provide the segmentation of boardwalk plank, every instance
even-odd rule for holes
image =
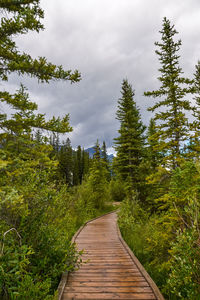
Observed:
[[[68,283],[67,287],[74,286],[78,286],[76,287],[83,286],[95,287],[97,286],[102,287],[100,286],[107,287],[143,287],[147,287],[149,286],[147,282],[145,281],[108,281],[94,281],[90,282],[86,281],[79,281],[69,280]]]
[[[92,275],[92,276],[88,274],[84,275],[77,274],[77,275],[70,274],[70,279],[72,279],[76,281],[83,280],[88,280],[88,282],[93,281],[101,281],[104,279],[111,281],[119,281],[117,282],[124,281],[145,281],[144,277],[142,276],[137,276],[139,275],[133,276],[135,275],[127,276],[123,276],[123,278],[120,274],[118,275],[109,274],[109,275],[104,274]]]
[[[94,299],[92,300],[101,299],[125,299],[129,300],[131,299],[148,300],[154,300],[156,299],[154,294],[152,293],[145,294],[135,293],[94,293],[73,293],[67,292],[69,293],[64,293],[64,299]]]
[[[74,286],[76,287],[66,287],[64,292],[66,293],[67,292],[86,293],[84,292],[91,293],[130,293],[152,293],[152,291],[150,287],[118,287],[106,287],[108,286],[102,287],[97,286],[95,287],[87,287],[89,286],[84,287],[80,287]]]

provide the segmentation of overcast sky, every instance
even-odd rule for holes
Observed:
[[[194,72],[194,67],[200,57],[200,0],[87,0],[41,0],[41,5],[45,12],[45,17],[44,21],[45,31],[38,33],[32,33],[17,39],[20,48],[30,53],[33,57],[44,56],[54,63],[63,65],[65,69],[78,69],[82,75],[81,82],[72,85],[68,82],[56,82],[39,86],[36,79],[19,79],[28,87],[31,97],[39,106],[39,111],[48,114],[46,116],[70,114],[70,122],[73,127],[73,131],[70,135],[73,147],[80,145],[86,148],[93,145],[98,137],[100,143],[105,139],[108,149],[113,143],[113,138],[117,136],[118,122],[115,118],[117,101],[120,96],[121,85],[123,78],[127,78],[135,90],[135,100],[140,110],[143,121],[147,125],[152,114],[145,109],[151,105],[153,100],[143,96],[144,91],[155,89],[159,84],[157,80],[159,64],[155,52],[154,42],[160,40],[160,33],[163,16],[169,18],[179,33],[178,38],[182,39],[181,56],[180,63],[186,76],[192,76]],[[15,88],[19,81],[16,76],[12,76],[9,82],[10,88]]]

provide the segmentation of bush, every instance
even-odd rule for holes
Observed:
[[[124,184],[119,180],[117,179],[113,179],[110,181],[109,188],[110,198],[114,201],[118,202],[124,200],[125,196],[126,198],[125,188]]]
[[[183,232],[179,231],[177,235],[177,239],[175,243],[173,243],[170,253],[172,257],[170,261],[170,272],[169,277],[167,281],[167,285],[166,290],[169,294],[171,293],[176,296],[176,299],[189,299],[194,300],[199,299],[200,291],[200,237],[198,231],[194,228],[190,229],[184,229]]]

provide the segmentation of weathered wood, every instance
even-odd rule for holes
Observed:
[[[73,280],[74,281],[80,281],[95,282],[99,281],[102,282],[104,280],[108,281],[109,282],[120,282],[118,283],[123,282],[125,281],[128,282],[145,282],[149,285],[145,279],[143,278],[145,277],[140,276],[134,277],[136,276],[126,277],[119,276],[117,277],[109,276],[109,281],[108,280],[108,278],[107,277],[102,275],[101,277],[93,276],[86,276],[88,275],[82,276],[79,275],[75,276],[70,276],[67,283],[68,285],[68,282]]]
[[[64,291],[63,299],[94,299],[92,300],[101,299],[111,299],[109,300],[116,299],[124,299],[128,300],[132,299],[147,300],[154,300],[156,299],[154,294],[152,293],[147,293],[143,294],[139,293],[81,293],[73,293],[69,292],[65,293]]]
[[[73,286],[77,286],[77,287],[81,286],[86,286],[93,287],[91,286],[97,287],[95,286],[104,287],[141,287],[147,287],[149,286],[147,282],[145,281],[120,281],[120,282],[116,280],[117,281],[104,281],[106,280],[98,281],[89,281],[91,282],[85,281],[79,281],[69,280],[67,285],[68,287]]]
[[[80,269],[69,274],[67,282],[62,295],[62,300],[73,299],[144,299],[148,300],[152,299],[163,300],[163,298],[154,282],[149,279],[150,277],[138,263],[137,258],[136,261],[134,255],[130,255],[130,250],[122,238],[118,228],[116,220],[117,218],[116,213],[111,213],[95,219],[85,224],[77,233],[74,238],[75,241],[79,250],[85,249],[82,258],[84,262]]]
[[[58,300],[61,300],[62,298],[62,296],[64,292],[65,287],[67,282],[68,276],[68,272],[64,272],[66,273],[63,273],[58,287]]]
[[[92,287],[87,287],[89,286],[83,287],[76,287],[78,286],[72,287],[71,286],[65,288],[65,293],[69,292],[73,292],[80,293],[80,292],[85,293],[107,293],[121,293],[119,292],[126,293],[152,293],[152,291],[150,287],[118,287],[98,287],[100,286]]]

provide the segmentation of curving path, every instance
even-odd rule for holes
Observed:
[[[165,300],[155,284],[135,257],[121,237],[116,221],[117,219],[116,213],[110,213],[87,223],[79,233],[76,238],[76,243],[79,250],[85,249],[84,251],[83,260],[88,263],[83,264],[79,270],[69,274],[68,278],[61,297],[62,300],[73,299],[141,299],[145,300],[154,299]]]

